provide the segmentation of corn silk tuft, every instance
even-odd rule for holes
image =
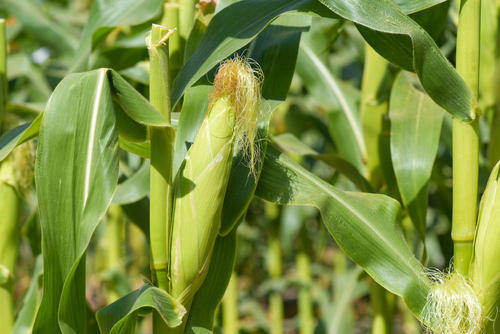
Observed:
[[[224,61],[220,66],[214,80],[214,90],[211,95],[209,111],[214,101],[223,96],[230,96],[235,113],[236,118],[235,135],[236,143],[241,149],[246,159],[251,173],[255,174],[255,167],[259,158],[258,148],[256,144],[256,138],[258,126],[258,118],[261,105],[260,101],[261,93],[261,87],[263,80],[263,74],[257,63],[238,55],[233,58]]]
[[[477,334],[481,332],[483,323],[482,308],[476,293],[471,286],[463,276],[455,272],[449,273],[442,273],[438,271],[429,273],[430,278],[435,282],[431,288],[431,291],[427,297],[427,302],[423,311],[424,317],[423,322],[432,327],[432,331],[428,329],[428,333],[445,334]]]

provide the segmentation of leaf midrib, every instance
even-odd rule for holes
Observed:
[[[414,273],[417,278],[421,278],[421,274],[408,264],[404,256],[395,248],[392,245],[388,240],[375,229],[361,216],[348,204],[343,201],[344,200],[339,199],[337,195],[331,192],[327,187],[317,180],[316,180],[305,173],[300,169],[294,168],[294,166],[286,161],[279,160],[289,168],[295,171],[315,185],[336,200],[355,216],[361,220],[369,229],[383,241],[387,247],[391,249],[402,261],[409,270]],[[317,204],[315,200],[315,204]]]

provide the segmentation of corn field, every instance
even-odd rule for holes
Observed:
[[[500,162],[500,0],[0,0],[0,334],[204,334],[208,333],[393,334],[492,334],[500,332]]]

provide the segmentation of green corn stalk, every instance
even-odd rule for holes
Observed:
[[[454,267],[456,271],[467,278],[473,250],[473,243],[477,210],[479,148],[478,123],[477,119],[470,123],[462,122],[454,117],[453,122],[453,207],[452,238],[454,242]],[[461,0],[460,4],[457,43],[457,70],[472,89],[473,93],[478,97],[479,83],[480,27],[481,0]]]
[[[493,0],[483,0],[482,6],[481,29],[482,27],[481,36],[481,61],[480,88],[482,95],[482,104],[489,108],[491,112],[490,137],[490,141],[488,147],[488,156],[490,164],[493,167],[500,158],[500,95],[496,94],[500,86],[498,80],[499,69],[497,62],[497,56],[499,44],[498,37],[499,22],[498,22],[500,6],[500,2]]]
[[[172,176],[173,136],[168,129],[152,128],[150,132],[151,144],[150,200],[150,231],[152,266],[152,273],[153,279],[160,288],[168,291],[168,282],[169,236],[170,222],[172,210]],[[170,122],[170,109],[169,52],[168,41],[173,31],[158,25],[153,25],[148,44],[150,59],[150,100],[152,105],[156,107],[165,118]],[[153,322],[154,333],[164,333],[167,329],[162,320],[154,313]]]
[[[208,112],[194,141],[188,151],[174,183],[174,209],[171,234],[169,270],[170,292],[172,296],[179,299],[188,311],[194,295],[202,283],[207,273],[214,244],[220,228],[222,208],[231,169],[235,141],[253,157],[254,153],[253,149],[260,95],[260,83],[253,70],[243,59],[237,57],[222,64],[215,78],[214,87]]]
[[[0,136],[2,133],[4,120],[6,112],[7,96],[7,51],[6,28],[6,22],[4,19],[0,19]]]
[[[13,289],[13,276],[17,258],[20,233],[18,222],[20,203],[16,188],[17,184],[14,174],[16,169],[11,158],[0,164],[0,211],[1,213],[0,224],[0,322],[2,325],[2,330],[9,333],[13,325],[15,312],[14,310]],[[6,37],[5,20],[0,19],[0,136],[2,132],[3,121],[6,113],[7,93],[7,46]]]
[[[125,222],[123,219],[121,209],[119,205],[111,205],[109,209],[109,217],[106,223],[105,240],[106,238],[106,268],[109,272],[110,277],[107,286],[107,302],[110,304],[118,299],[120,295],[116,288],[113,276],[115,272],[122,272],[126,269],[123,264],[125,241]]]
[[[363,128],[363,132],[367,149],[367,177],[375,189],[379,189],[384,183],[384,176],[383,172],[388,169],[386,165],[388,160],[383,158],[383,150],[381,137],[383,130],[383,122],[384,116],[388,111],[388,103],[389,93],[385,96],[381,96],[382,86],[387,85],[388,69],[388,62],[382,57],[365,42],[365,65],[363,73],[362,88],[361,115]]]
[[[385,289],[383,288],[375,282],[371,281],[370,284],[370,294],[373,320],[372,327],[372,334],[381,334],[392,333],[391,324],[391,316],[390,303],[388,299],[389,297]]]
[[[275,204],[266,203],[266,214],[269,221],[272,225],[268,243],[267,267],[271,280],[277,280],[281,278],[282,274],[282,251],[280,237],[280,221],[281,217],[279,208]],[[269,308],[270,330],[270,334],[282,334],[283,330],[284,310],[283,299],[280,291],[272,291],[269,300]]]
[[[20,227],[18,226],[19,206],[19,199],[16,189],[16,182],[14,176],[14,167],[10,159],[0,164],[0,211],[1,213],[0,224],[0,318],[3,330],[9,333],[12,327],[14,319],[13,280],[14,271],[17,258],[20,233]]]
[[[299,332],[302,334],[312,334],[314,331],[314,320],[312,300],[311,291],[312,281],[310,269],[310,262],[309,255],[305,252],[298,252],[296,259],[298,279],[300,285],[298,295],[299,328]]]
[[[150,184],[151,198],[150,211],[151,217],[150,228],[153,277],[159,288],[168,289],[167,269],[168,265],[168,227],[172,208],[171,204],[172,144],[172,139],[164,129],[151,129],[150,133],[151,141],[151,171]],[[169,76],[168,39],[172,31],[154,24],[148,44],[150,56],[150,101],[170,122],[170,106],[168,81]]]
[[[284,311],[283,300],[280,292],[273,291],[270,296],[269,302],[270,324],[270,334],[283,334],[283,327]],[[281,244],[279,238],[276,237],[272,237],[269,243],[269,248],[268,252],[269,260],[269,268],[271,279],[278,279],[282,276],[281,249]]]
[[[164,5],[164,11],[161,23],[164,26],[170,29],[177,29],[178,33],[172,36],[170,43],[170,59],[171,63],[170,67],[171,75],[171,80],[174,80],[182,67],[184,59],[185,45],[194,22],[195,12],[195,1],[191,0],[167,0]]]

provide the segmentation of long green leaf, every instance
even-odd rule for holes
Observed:
[[[3,135],[0,139],[0,161],[2,161],[11,153],[14,148],[31,139],[37,135],[39,131],[42,119],[42,113],[31,122],[20,125],[17,127],[12,129]]]
[[[404,204],[408,209],[410,216],[422,238],[425,238],[427,204],[428,200],[427,187],[431,174],[438,147],[444,111],[429,98],[424,92],[420,91],[412,85],[410,74],[402,73],[396,79],[391,94],[389,113],[391,124],[390,142],[391,146],[391,154],[394,170],[400,193]]]
[[[250,0],[235,3],[227,7],[218,13],[211,21],[196,51],[182,69],[175,81],[172,91],[172,101],[174,106],[188,88],[222,60],[249,43],[253,39],[274,19],[281,14],[298,8],[310,2],[310,0]]]
[[[35,267],[32,274],[30,285],[24,297],[11,334],[27,334],[32,333],[32,329],[33,325],[40,301],[39,291],[41,288],[41,278],[43,274],[43,264],[42,257],[38,256],[35,260]]]
[[[110,203],[118,180],[118,135],[116,127],[110,87],[105,69],[67,76],[56,88],[49,102],[41,125],[35,172],[42,238],[42,250],[44,261],[44,284],[42,301],[35,323],[34,331],[40,333],[84,333],[86,329],[85,270],[85,252],[94,231]]]
[[[114,100],[118,101],[120,105],[134,121],[143,125],[166,127],[167,131],[174,131],[159,113],[136,91],[114,72],[104,69],[69,75],[57,86],[47,106],[41,125],[36,164],[36,179],[42,235],[42,247],[44,259],[44,293],[41,306],[35,324],[35,329],[41,333],[61,333],[85,332],[86,328],[85,273],[85,252],[93,232],[110,204],[115,190],[118,178],[118,135]]]
[[[173,105],[177,104],[185,91],[218,63],[247,44],[253,39],[271,22],[278,16],[286,12],[298,10],[307,14],[321,14],[327,16],[331,16],[327,9],[315,0],[248,0],[234,2],[220,10],[211,21],[199,45],[197,50],[187,62],[175,80],[172,91],[172,99]],[[421,0],[415,1],[399,0],[398,3],[405,14],[419,11],[445,1],[443,0]]]
[[[113,70],[109,70],[108,73],[112,87],[113,94],[125,113],[133,120],[137,123],[147,126],[166,127],[170,124],[163,115],[152,106],[146,98],[145,98],[117,72]]]
[[[465,82],[441,53],[439,49],[433,40],[422,27],[405,15],[392,0],[367,1],[357,0],[347,1],[339,0],[319,0],[338,15],[357,24],[361,32],[373,48],[394,63],[408,70],[416,72],[425,90],[434,101],[456,117],[465,121],[469,121],[475,118],[475,102],[472,92]]]
[[[120,108],[116,108],[118,128],[121,135],[130,140],[130,133],[125,133],[126,130],[140,131],[139,138],[135,138],[136,134],[132,136],[134,140],[146,141],[146,130],[147,126],[163,127],[170,127],[169,122],[138,92],[118,73],[113,70],[102,70],[107,72],[107,79],[110,85],[114,100]],[[42,121],[43,113],[41,113],[30,123],[23,124],[11,130],[0,137],[0,161],[4,160],[15,147],[37,136],[40,129],[40,125]],[[141,156],[147,157],[144,150],[141,149],[146,143],[139,143],[136,150],[130,147],[130,150]],[[126,148],[135,144],[124,140],[122,145]],[[168,130],[172,133],[173,129]]]
[[[289,133],[284,134],[272,137],[272,141],[284,152],[304,156],[311,156],[324,162],[348,178],[360,191],[367,192],[373,192],[373,189],[370,184],[357,169],[357,168],[346,160],[338,156],[330,154],[320,154],[303,143],[295,136]]]
[[[328,108],[332,126],[330,131],[339,150],[343,156],[350,162],[361,168],[362,164],[362,158],[366,158],[367,151],[363,136],[358,108],[356,104],[356,97],[351,94],[348,94],[344,88],[333,75],[310,45],[304,41],[300,44],[300,50],[297,67],[298,72],[308,90],[312,95],[323,107]],[[339,110],[345,116],[340,119],[341,116],[337,110]],[[333,126],[342,125],[337,129]],[[342,134],[336,130],[342,130]]]
[[[313,206],[319,209],[325,226],[345,252],[381,285],[390,291],[401,296],[417,316],[421,315],[428,295],[430,284],[420,264],[409,249],[396,225],[400,207],[396,201],[383,195],[345,192],[338,189],[325,182],[296,164],[284,155],[274,150],[268,149],[265,164],[259,182],[256,195],[266,200],[280,204]]]
[[[97,318],[98,324],[102,334],[131,334],[135,333],[137,318],[144,315],[144,312],[154,310],[169,327],[175,327],[181,324],[183,316],[186,314],[185,308],[176,300],[161,289],[147,285],[143,285],[140,289],[136,290],[98,311]]]
[[[112,201],[113,204],[130,204],[136,202],[141,199],[147,196],[149,192],[150,178],[150,172],[149,174],[150,164],[146,161],[139,169],[139,170],[129,177],[129,178],[118,185]]]
[[[162,0],[94,0],[91,10],[80,40],[80,45],[75,54],[74,64],[71,70],[73,72],[87,69],[89,55],[94,45],[102,40],[110,30],[110,28],[117,26],[136,25],[151,19],[158,14],[164,1]]]

